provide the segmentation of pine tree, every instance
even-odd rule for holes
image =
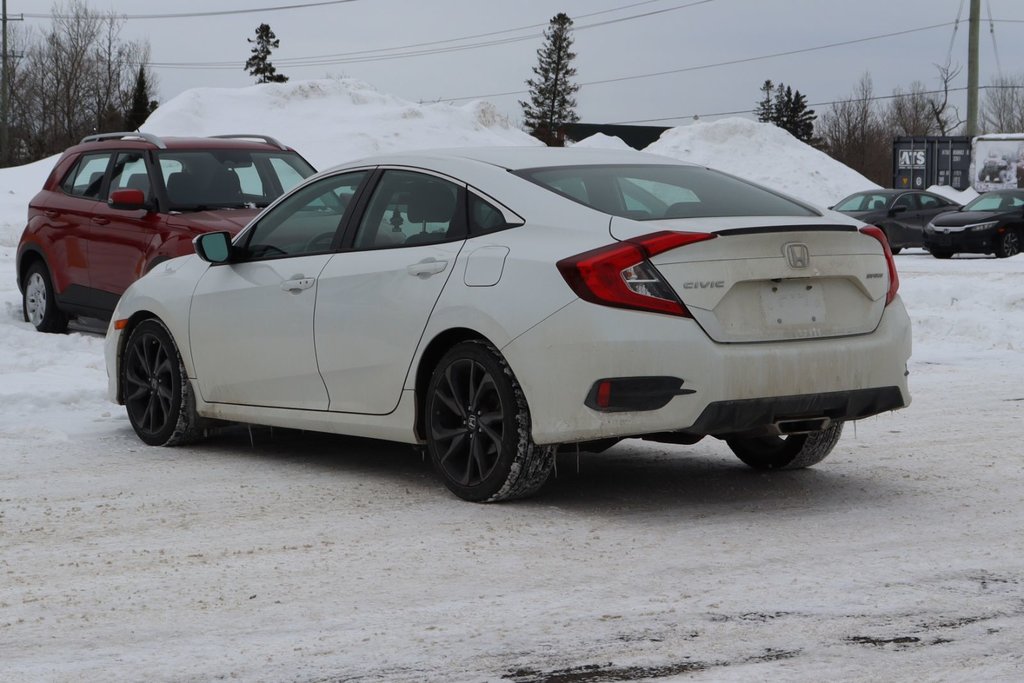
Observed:
[[[280,42],[268,24],[264,23],[258,26],[255,32],[256,38],[250,38],[246,41],[254,44],[251,54],[243,67],[249,71],[250,75],[256,77],[258,84],[275,82],[282,83],[288,81],[288,77],[277,73],[273,64],[269,61],[271,50],[279,47]]]
[[[759,122],[765,123],[772,122],[775,114],[773,95],[775,87],[771,80],[766,80],[760,89],[763,94],[763,98],[759,102],[757,107],[754,112]]]
[[[771,123],[786,130],[796,138],[808,144],[814,143],[814,123],[817,117],[815,111],[808,108],[805,96],[782,83],[775,85],[768,79],[760,88],[764,95],[754,112],[760,122]]]
[[[125,114],[123,120],[124,130],[133,131],[138,130],[157,106],[157,102],[151,99],[151,90],[144,66],[140,65],[132,95],[130,108]]]
[[[533,69],[535,77],[525,81],[529,87],[530,102],[519,101],[523,110],[524,124],[531,134],[551,146],[560,146],[564,139],[559,130],[562,124],[578,122],[579,118],[575,111],[576,103],[575,94],[581,87],[570,80],[577,74],[572,62],[576,55],[571,49],[573,42],[571,31],[573,20],[563,12],[552,18],[544,34],[544,45],[537,51],[538,63]]]

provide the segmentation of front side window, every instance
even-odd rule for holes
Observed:
[[[96,200],[100,199],[104,176],[112,154],[108,153],[87,154],[82,157],[72,170],[65,178],[61,185],[62,190],[70,195],[83,198]]]
[[[172,211],[189,211],[228,208],[263,208],[286,191],[314,173],[314,169],[299,156],[291,152],[268,152],[253,150],[216,149],[212,150],[163,150],[158,153],[159,165]]]
[[[149,177],[143,152],[120,152],[116,157],[111,173],[109,193],[119,190],[128,189],[137,189],[143,192],[147,201],[151,197],[151,191]]]
[[[355,236],[354,247],[360,249],[423,245],[447,241],[465,236],[463,193],[458,185],[434,176],[410,171],[386,170],[382,176],[371,198]]]
[[[644,164],[640,165],[597,165],[526,169],[517,171],[517,175],[567,198],[608,214],[639,220],[650,220],[726,216],[818,216],[817,212],[808,207],[729,175],[701,167]]]
[[[260,219],[244,239],[244,258],[255,259],[307,255],[330,251],[338,231],[360,185],[369,173],[361,171],[327,177],[299,190],[276,206]]]
[[[904,207],[908,210],[912,210],[916,209],[914,201],[914,195],[910,194],[903,194],[893,203],[893,208],[900,207]]]

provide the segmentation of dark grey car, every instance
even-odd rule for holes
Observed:
[[[960,209],[959,204],[939,195],[924,191],[881,189],[856,193],[847,197],[835,205],[833,209],[881,228],[888,238],[892,252],[897,253],[904,248],[923,246],[923,227],[939,214]]]

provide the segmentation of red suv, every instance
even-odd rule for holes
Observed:
[[[162,138],[143,133],[113,133],[89,136],[63,154],[37,195],[30,201],[27,225],[20,240],[17,257],[18,284],[22,292],[24,318],[42,332],[63,332],[74,315],[108,319],[125,288],[160,262],[193,252],[192,240],[198,234],[211,231],[239,232],[259,211],[315,171],[296,151],[269,137],[258,135],[231,135],[206,138]]]

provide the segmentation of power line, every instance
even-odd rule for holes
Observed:
[[[530,40],[537,38],[539,33],[436,48],[416,50],[412,49],[462,41],[546,27],[548,22],[455,38],[386,48],[313,56],[286,58],[275,58],[275,64],[284,67],[295,68],[381,61],[461,51]],[[638,19],[710,3],[717,0],[698,0],[685,4],[573,27],[574,32]],[[239,68],[236,61],[187,62],[152,62],[147,65],[155,68],[213,70]],[[586,18],[629,9],[661,0],[645,0],[613,8],[579,15],[578,18]],[[377,54],[373,53],[394,52],[394,54]]]
[[[325,0],[318,2],[310,2],[297,4],[245,9],[184,13],[143,14],[133,15],[116,15],[120,18],[128,20],[168,19],[189,18],[246,14],[307,8],[356,2],[358,0]],[[24,18],[39,19],[65,19],[72,17],[69,15],[59,14],[23,13]]]
[[[586,86],[619,82],[701,70],[757,61],[827,49],[909,34],[949,26],[954,22],[943,23],[845,41],[751,57],[649,73],[583,82],[579,85]],[[528,90],[519,90],[506,92],[447,98],[441,98],[441,101],[456,101],[513,95],[526,94]]]
[[[755,113],[753,108],[739,110],[710,113],[689,114],[645,119],[612,122],[608,125],[623,125],[645,123],[650,123],[697,118],[704,118]],[[862,100],[871,102],[883,100],[889,100],[908,96],[909,94],[920,95],[942,94],[948,92],[958,92],[967,91],[967,86],[947,89],[873,96]],[[810,103],[808,107],[818,107],[831,106],[856,101],[863,101],[859,98],[847,99]],[[1024,85],[987,85],[978,87],[980,90],[1019,89],[1024,90]]]

